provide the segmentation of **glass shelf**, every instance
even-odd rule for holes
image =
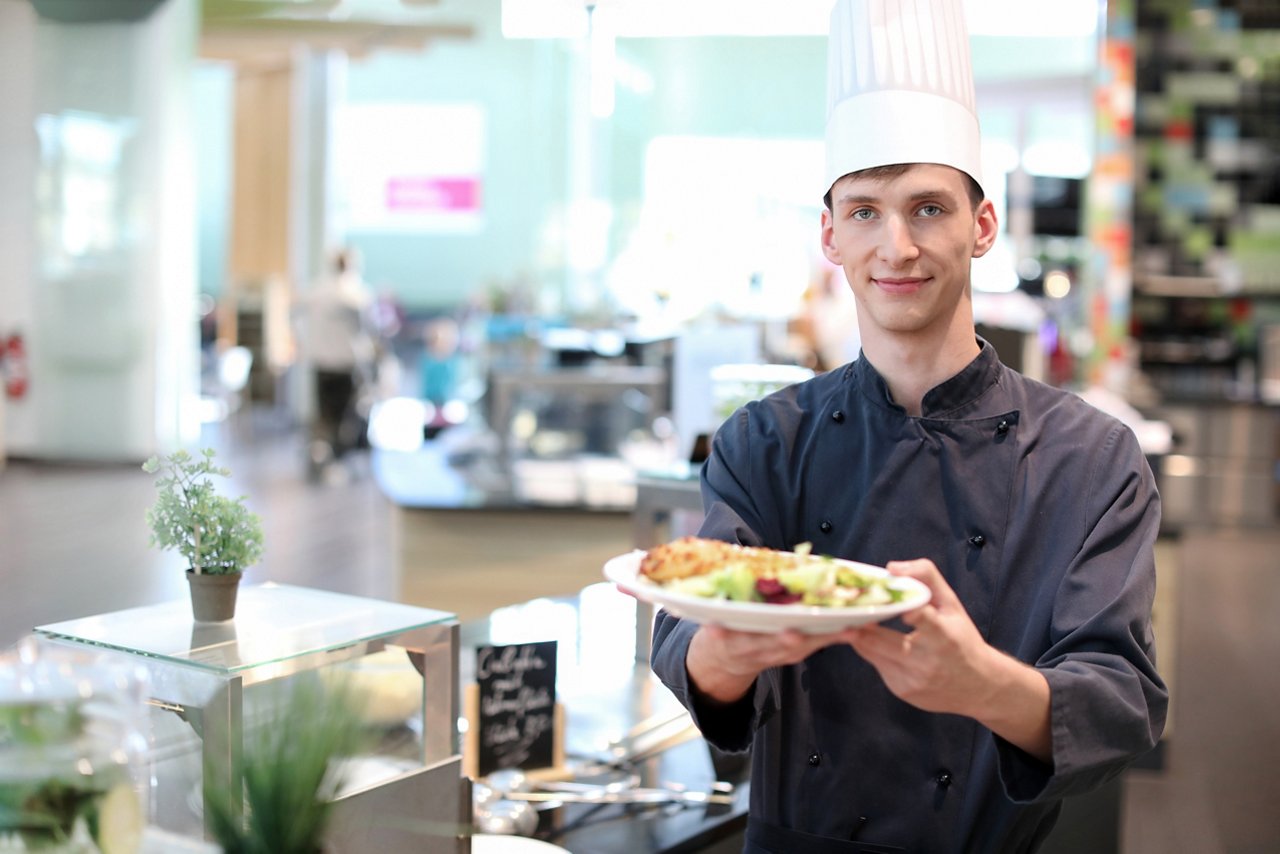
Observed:
[[[455,619],[452,613],[317,590],[270,583],[243,587],[239,590],[236,619],[223,623],[194,623],[186,600],[169,602],[41,626],[35,630],[42,634],[222,673],[238,673],[315,654],[330,654],[390,635],[447,623]]]

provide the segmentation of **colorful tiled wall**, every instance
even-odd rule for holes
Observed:
[[[1280,0],[1135,0],[1135,57],[1133,268],[1132,320],[1144,374],[1165,399],[1261,401],[1280,404]]]
[[[1136,0],[1136,101],[1135,105],[1136,185],[1134,228],[1135,283],[1139,291],[1214,287],[1223,293],[1280,293],[1280,0]]]

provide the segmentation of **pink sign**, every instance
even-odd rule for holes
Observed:
[[[391,211],[414,213],[435,212],[478,212],[480,208],[481,189],[479,177],[440,177],[406,176],[388,178],[386,185],[386,208]]]

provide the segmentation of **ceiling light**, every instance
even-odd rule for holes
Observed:
[[[1059,270],[1050,271],[1045,277],[1044,282],[1044,291],[1047,296],[1054,299],[1061,299],[1066,297],[1071,291],[1071,283],[1070,279],[1066,273]]]
[[[609,8],[615,19],[618,37],[696,36],[717,35],[764,36],[827,35],[832,0],[677,0],[502,0],[502,32],[507,38],[573,38],[587,35],[587,7]],[[1029,3],[1024,0],[966,0],[966,18],[972,36],[1046,37],[1086,37],[1096,32],[1101,8],[1100,0],[1057,0],[1053,3]]]

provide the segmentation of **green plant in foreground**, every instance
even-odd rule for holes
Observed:
[[[244,496],[232,499],[215,492],[211,476],[230,476],[229,470],[214,465],[215,450],[206,448],[197,459],[183,449],[166,456],[153,456],[142,465],[145,472],[157,475],[156,484],[159,494],[156,502],[145,514],[152,533],[150,545],[175,550],[186,559],[189,567],[194,573],[227,574],[241,572],[261,558],[263,547],[262,519],[244,505]]]
[[[269,706],[270,712],[245,736],[242,786],[235,784],[205,790],[210,831],[227,854],[314,854],[319,853],[332,808],[332,799],[342,783],[337,762],[358,752],[365,742],[358,706],[345,684],[303,677],[277,695]]]

